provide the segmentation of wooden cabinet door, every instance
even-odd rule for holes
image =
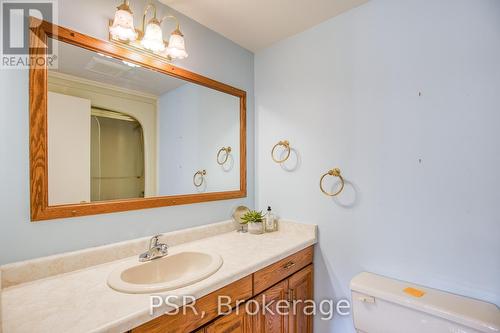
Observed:
[[[282,304],[287,300],[288,292],[288,279],[277,284],[264,292],[255,298],[259,305],[258,312],[256,309],[252,309],[253,315],[253,333],[288,333],[288,316],[279,314],[277,310],[277,305]],[[268,308],[272,311],[264,311],[264,303],[271,304]],[[283,301],[280,303],[276,302]]]
[[[288,333],[313,333],[313,315],[305,315],[304,308],[307,304],[303,301],[309,300],[313,300],[313,266],[309,265],[300,271],[291,276],[288,280],[289,295],[292,305],[296,309],[292,309],[288,317]]]
[[[246,314],[244,306],[240,306],[239,310],[233,309],[233,312],[231,314],[223,316],[216,320],[206,328],[206,333],[252,333],[252,327],[251,318]]]

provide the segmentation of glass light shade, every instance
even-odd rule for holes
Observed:
[[[133,15],[130,9],[126,3],[124,3],[117,8],[112,26],[108,29],[113,37],[125,41],[134,41],[137,37],[137,33],[134,28]]]
[[[167,55],[168,55],[173,59],[183,59],[187,57],[188,55],[185,48],[185,42],[184,37],[178,28],[171,35],[169,41],[168,46],[166,50]]]
[[[164,44],[162,32],[159,21],[153,18],[147,25],[145,29],[144,38],[140,41],[143,47],[154,52],[160,52],[166,49]]]

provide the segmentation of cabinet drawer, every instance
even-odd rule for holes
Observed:
[[[254,295],[258,294],[303,268],[313,262],[313,246],[311,246],[286,258],[259,271],[254,274],[253,283]]]

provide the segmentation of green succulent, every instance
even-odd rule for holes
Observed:
[[[261,222],[263,222],[264,215],[263,215],[262,211],[258,212],[259,211],[249,211],[241,217],[242,223],[243,224]]]

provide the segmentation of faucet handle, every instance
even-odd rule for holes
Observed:
[[[150,249],[156,246],[158,246],[159,242],[159,237],[163,236],[161,235],[163,234],[158,234],[154,236],[150,239],[149,249],[150,247]]]

